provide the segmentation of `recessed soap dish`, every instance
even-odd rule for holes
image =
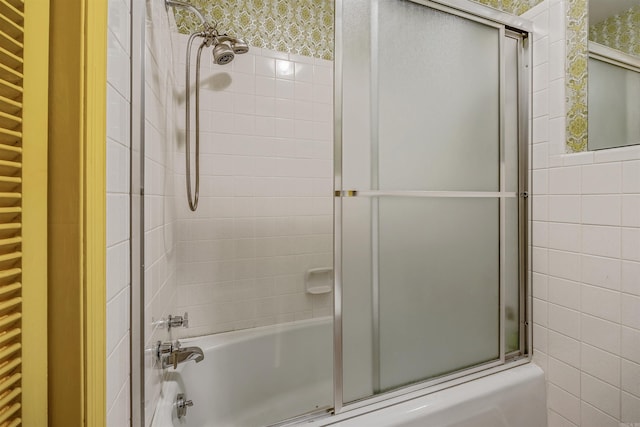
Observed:
[[[315,268],[307,270],[305,274],[305,287],[307,293],[315,295],[329,293],[333,290],[333,269],[326,267],[324,268]]]

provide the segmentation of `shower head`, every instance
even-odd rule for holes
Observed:
[[[222,42],[218,42],[220,43],[215,44],[213,48],[213,59],[215,63],[219,65],[223,65],[227,64],[233,60],[235,55],[234,56],[234,51],[229,44]]]
[[[249,51],[249,47],[247,43],[243,40],[241,39],[236,39],[231,42],[231,46],[235,54],[243,54],[248,52]]]
[[[232,49],[234,54],[243,54],[249,52],[249,47],[247,43],[242,39],[232,37],[226,34],[221,34],[216,39],[216,43],[227,43]]]

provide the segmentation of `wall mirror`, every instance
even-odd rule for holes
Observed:
[[[596,150],[640,144],[640,0],[589,0],[588,46],[589,50],[588,69],[588,150]]]

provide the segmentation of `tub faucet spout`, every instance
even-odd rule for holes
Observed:
[[[174,342],[176,343],[158,343],[158,351],[157,353],[161,363],[162,368],[166,368],[172,366],[175,370],[179,364],[193,360],[198,363],[204,359],[204,355],[202,349],[199,347],[194,346],[181,348],[179,341]]]
[[[198,363],[204,359],[204,355],[202,349],[193,345],[192,347],[179,348],[173,352],[173,359],[174,370],[178,364],[192,360]]]

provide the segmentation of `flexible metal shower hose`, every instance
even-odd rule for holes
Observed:
[[[191,211],[196,211],[199,199],[200,169],[200,74],[201,54],[202,50],[206,45],[206,40],[201,43],[197,51],[196,68],[195,97],[195,191],[192,193],[191,176],[191,164],[190,127],[191,123],[190,108],[191,103],[190,98],[191,87],[190,86],[190,75],[191,49],[192,43],[195,37],[202,36],[198,33],[194,33],[189,38],[186,51],[186,100],[185,135],[186,183],[188,202]]]

